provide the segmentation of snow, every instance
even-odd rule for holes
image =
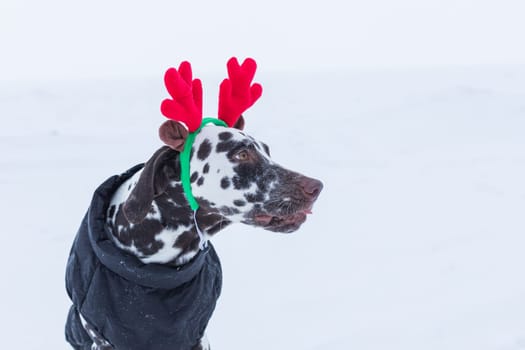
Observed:
[[[462,67],[281,74],[259,71],[257,78],[266,88],[263,97],[247,114],[247,132],[270,145],[274,160],[323,181],[325,186],[313,214],[298,233],[283,235],[239,225],[224,230],[213,240],[223,264],[224,280],[223,293],[207,331],[213,349],[285,349],[516,350],[525,348],[525,281],[523,277],[525,234],[525,66]],[[95,188],[108,177],[146,160],[160,145],[156,132],[162,120],[158,105],[165,96],[161,78],[152,79],[53,81],[0,84],[0,150],[0,182],[3,248],[1,256],[4,279],[0,302],[3,347],[21,349],[69,349],[63,338],[63,326],[69,303],[64,286],[64,270],[70,246]],[[203,76],[207,114],[214,114],[219,76]]]
[[[340,69],[359,66],[372,67],[381,66],[453,64],[524,64],[525,48],[523,44],[525,2],[521,0],[372,0],[368,1],[350,0],[268,0],[250,5],[244,0],[215,0],[185,1],[158,0],[145,3],[139,0],[94,0],[79,3],[68,0],[1,0],[0,5],[0,40],[2,52],[0,79],[63,79],[97,77],[153,76],[168,65],[188,59],[201,71],[223,71],[225,61],[233,55],[256,57],[266,68],[287,72],[336,67]]]

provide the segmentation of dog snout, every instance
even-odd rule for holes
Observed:
[[[320,193],[323,188],[323,185],[321,181],[314,179],[306,177],[302,179],[301,183],[301,187],[305,195],[306,194],[312,201],[316,200]]]

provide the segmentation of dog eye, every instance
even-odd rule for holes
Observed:
[[[249,155],[247,151],[245,150],[243,150],[235,154],[234,159],[240,161],[247,161],[249,159]]]

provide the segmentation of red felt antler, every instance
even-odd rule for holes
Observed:
[[[256,63],[253,59],[248,58],[240,65],[234,56],[227,62],[228,78],[223,81],[220,86],[219,97],[219,101],[218,118],[224,121],[228,126],[233,127],[243,112],[253,105],[262,94],[262,86],[257,83],[251,84],[257,67]]]
[[[164,79],[166,87],[172,99],[165,99],[161,105],[161,111],[163,115],[170,119],[184,123],[188,128],[188,132],[193,132],[198,129],[202,121],[202,85],[199,79],[192,80],[192,71],[190,63],[185,61],[181,63],[178,70],[174,68],[170,68],[166,71]]]

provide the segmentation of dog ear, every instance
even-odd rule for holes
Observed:
[[[245,121],[242,115],[238,118],[238,119],[233,127],[240,130],[243,130],[245,125]]]
[[[179,152],[182,152],[186,139],[188,135],[188,129],[184,125],[179,122],[172,120],[168,120],[161,125],[159,129],[159,136],[162,141],[168,146],[173,149]]]
[[[154,154],[146,163],[144,167],[137,183],[123,206],[123,212],[128,221],[133,224],[137,224],[143,221],[151,207],[152,202],[155,197],[165,192],[166,189],[174,175],[175,170],[172,165],[168,166],[167,161],[172,158],[175,152],[169,147],[162,147],[154,153]]]

